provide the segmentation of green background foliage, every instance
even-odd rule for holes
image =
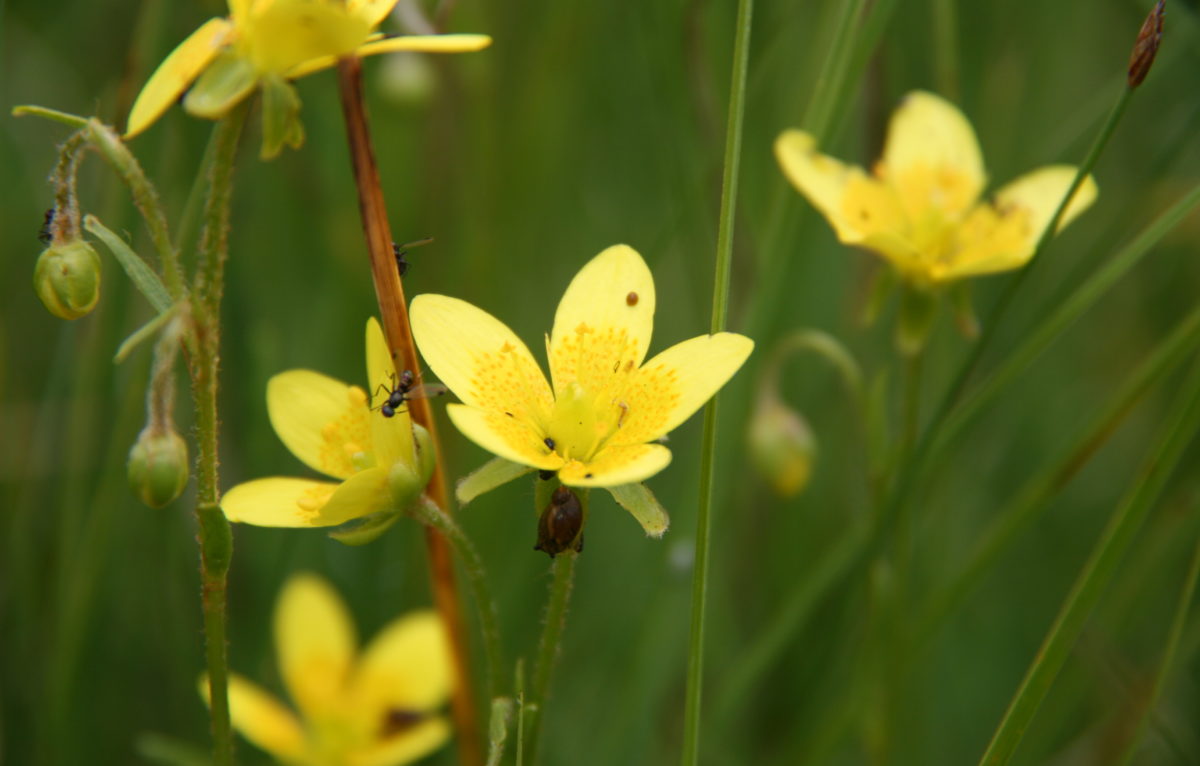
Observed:
[[[875,257],[847,250],[781,177],[769,148],[778,131],[801,122],[841,4],[761,0],[754,15],[730,328],[753,335],[759,350],[723,394],[713,539],[703,763],[950,764],[977,760],[1103,524],[1130,483],[1179,380],[1169,377],[1003,556],[925,650],[906,660],[878,624],[876,594],[901,587],[915,604],[948,582],[998,510],[1026,478],[1050,463],[1200,295],[1200,219],[1188,218],[955,441],[917,497],[904,583],[876,567],[834,588],[749,693],[728,700],[722,684],[819,558],[869,512],[861,432],[834,375],[811,357],[787,366],[784,395],[811,419],[821,450],[813,484],[796,500],[775,499],[744,460],[743,435],[759,366],[776,338],[797,327],[820,327],[842,339],[868,371],[896,388],[902,372],[890,344],[891,313],[871,329],[856,321]],[[416,94],[394,58],[365,63],[372,128],[396,239],[436,238],[411,254],[406,290],[461,296],[505,320],[536,352],[570,276],[602,247],[624,241],[644,254],[660,293],[653,352],[707,330],[735,4],[694,1],[597,3],[459,1],[448,30],[491,33],[496,43],[484,53],[419,60],[428,88]],[[159,512],[141,507],[126,487],[124,460],[143,423],[149,348],[114,367],[116,345],[152,314],[107,254],[99,309],[73,324],[50,318],[29,289],[43,210],[53,203],[47,178],[65,127],[7,116],[0,125],[0,751],[0,763],[137,763],[148,733],[206,748],[207,712],[194,688],[203,663],[194,521],[188,495]],[[268,164],[257,161],[257,112],[252,115],[235,185],[222,362],[222,486],[265,475],[306,475],[269,428],[263,392],[271,374],[300,366],[363,383],[362,326],[375,307],[333,74],[299,81],[308,143]],[[905,91],[947,87],[976,127],[993,187],[1031,168],[1079,160],[1123,84],[1127,55],[1149,4],[1141,0],[960,3],[950,49],[934,35],[934,0],[902,0],[861,80],[850,83],[827,145],[831,153],[865,165],[878,154],[888,113]],[[597,493],[545,727],[547,763],[665,763],[676,759],[680,741],[700,417],[672,433],[673,466],[648,482],[674,519],[664,540],[651,540],[603,493]],[[1013,762],[1097,765],[1115,757],[1147,692],[1200,524],[1200,472],[1193,448],[1124,562]],[[1096,169],[1100,199],[1053,244],[983,362],[989,368],[1089,273],[1200,179],[1199,23],[1193,3],[1169,4],[1164,51]],[[121,124],[133,97],[161,56],[222,4],[211,2],[0,3],[0,105],[36,103]],[[347,548],[318,532],[236,527],[230,595],[230,667],[280,692],[269,626],[275,597],[290,572],[318,570],[346,596],[364,639],[401,611],[429,603],[423,545],[416,523],[402,523],[367,548]],[[510,654],[532,657],[548,580],[548,559],[536,552],[531,483],[520,481],[479,499],[459,514],[488,565]],[[1200,762],[1200,620],[1193,615],[1137,764]],[[174,109],[131,145],[157,184],[176,228],[211,126]],[[148,255],[152,249],[122,187],[94,156],[81,175],[81,205]],[[932,409],[968,347],[942,315],[929,348],[921,407]],[[441,421],[450,475],[462,476],[488,457]],[[974,283],[982,317],[1009,277]],[[938,74],[938,50],[957,62],[955,77]],[[242,762],[266,762],[243,743]],[[451,748],[429,762],[453,763]]]

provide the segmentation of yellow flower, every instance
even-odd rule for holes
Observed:
[[[413,300],[411,313],[414,337],[428,366],[464,403],[448,405],[448,415],[461,432],[481,446],[506,460],[557,474],[563,484],[581,487],[616,487],[642,481],[667,466],[671,451],[655,442],[694,413],[739,369],[753,348],[752,340],[734,333],[704,335],[679,343],[644,362],[652,334],[655,294],[652,275],[639,254],[624,244],[607,248],[581,269],[560,301],[547,347],[552,384],[548,383],[527,347],[506,325],[467,302],[442,295],[421,295]]]
[[[436,712],[447,699],[453,684],[452,664],[442,623],[434,611],[417,611],[388,623],[357,658],[355,626],[338,594],[322,579],[308,573],[290,577],[275,608],[274,629],[280,676],[299,712],[299,717],[260,686],[236,674],[230,675],[228,693],[232,724],[247,740],[288,766],[394,766],[416,760],[440,747],[450,735],[450,725]],[[200,690],[207,703],[210,697],[207,678],[201,679]]]
[[[875,251],[889,261],[906,280],[927,288],[968,277],[1015,269],[1026,263],[1077,172],[1075,167],[1056,165],[1036,169],[1001,188],[990,203],[979,200],[987,179],[973,127],[955,106],[935,95],[918,91],[908,94],[891,118],[884,154],[871,174],[818,152],[814,137],[800,130],[785,130],[775,142],[775,154],[788,180],[827,218],[841,242]],[[1090,175],[1076,192],[1060,221],[1060,229],[1092,204],[1098,191]]]
[[[338,58],[351,55],[362,56],[399,51],[441,52],[445,53],[477,51],[492,43],[487,35],[467,34],[386,37],[374,31],[398,0],[229,0],[230,17],[210,19],[180,44],[160,65],[138,96],[129,117],[126,139],[142,132],[196,82],[184,101],[184,108],[193,115],[211,119],[219,118],[261,84],[285,103],[280,108],[297,109],[299,103],[290,89],[279,89],[283,83],[335,64]],[[294,145],[298,137],[289,133],[288,140]]]
[[[288,370],[269,379],[267,391],[268,415],[277,434],[292,453],[311,468],[341,481],[331,482],[289,477],[273,477],[246,482],[230,489],[221,500],[222,510],[231,521],[274,527],[317,527],[338,525],[363,516],[387,510],[400,510],[418,495],[428,476],[429,467],[414,445],[413,428],[405,406],[387,418],[378,408],[397,378],[378,321],[369,319],[366,332],[368,380],[374,391],[370,396],[363,389],[310,370]]]

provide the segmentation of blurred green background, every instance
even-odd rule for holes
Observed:
[[[754,15],[730,327],[754,336],[759,350],[723,395],[711,585],[703,762],[714,764],[962,764],[978,759],[1065,594],[1148,446],[1179,379],[1153,391],[1085,470],[1018,539],[904,674],[872,626],[870,577],[856,576],[832,591],[755,686],[737,700],[723,697],[723,682],[822,555],[867,514],[861,436],[835,377],[812,358],[788,365],[785,395],[810,418],[821,448],[812,485],[796,500],[777,500],[746,463],[743,436],[759,365],[778,336],[800,326],[823,328],[843,340],[869,372],[901,376],[889,338],[890,313],[868,330],[856,321],[875,257],[846,249],[783,180],[770,151],[775,134],[801,122],[842,4],[760,0]],[[132,98],[160,58],[205,18],[225,13],[220,2],[10,2],[0,4],[0,248],[0,750],[7,764],[144,763],[147,734],[207,748],[207,712],[194,688],[203,663],[192,492],[159,512],[141,507],[125,486],[124,458],[143,424],[148,349],[114,367],[114,348],[151,313],[104,250],[104,293],[94,314],[69,324],[48,316],[30,288],[43,211],[53,203],[47,178],[65,127],[7,115],[12,105],[35,103],[122,124]],[[655,274],[659,297],[653,352],[707,330],[735,2],[671,1],[602,3],[459,0],[447,30],[491,33],[491,50],[447,58],[370,60],[365,66],[372,126],[396,239],[436,238],[411,254],[406,290],[461,296],[503,319],[536,350],[570,276],[604,246],[624,241],[642,252]],[[375,309],[333,74],[299,81],[308,143],[268,164],[257,161],[258,121],[252,117],[237,174],[226,298],[222,390],[222,486],[265,475],[304,475],[269,427],[263,392],[272,373],[302,366],[361,383],[363,322]],[[862,165],[874,160],[889,111],[909,89],[946,90],[974,123],[994,185],[1048,162],[1078,162],[1122,85],[1128,53],[1150,3],[1131,0],[957,3],[953,79],[938,74],[934,0],[900,0],[862,79],[851,83],[828,150]],[[700,417],[671,434],[674,465],[648,483],[674,518],[664,540],[647,540],[631,518],[598,492],[546,723],[546,763],[653,764],[675,761],[680,745]],[[1133,367],[1200,297],[1200,218],[1178,228],[960,437],[918,500],[910,587],[920,597],[954,574],[983,529],[1022,482],[1054,459]],[[1013,762],[1100,765],[1115,757],[1147,692],[1200,523],[1200,453],[1193,447],[1117,575]],[[1099,202],[1060,237],[997,336],[987,367],[1113,252],[1200,179],[1200,26],[1194,3],[1169,3],[1164,51],[1097,168]],[[401,611],[430,603],[419,529],[404,522],[367,548],[346,548],[320,532],[237,528],[230,584],[230,666],[280,693],[269,618],[281,583],[296,570],[320,571],[346,596],[364,639]],[[532,656],[548,579],[548,558],[535,551],[531,483],[520,481],[478,500],[460,513],[491,571],[509,654]],[[1194,615],[1137,763],[1200,764],[1200,623]],[[211,126],[174,109],[133,143],[176,225]],[[93,156],[80,176],[82,205],[149,255],[147,236],[115,177]],[[931,343],[922,402],[929,412],[968,348],[943,315]],[[442,421],[450,476],[462,476],[488,457]],[[974,283],[982,317],[1009,276]],[[888,714],[880,716],[879,683],[858,684],[900,675]],[[243,742],[242,763],[267,762]],[[177,415],[190,428],[184,388]],[[451,747],[428,762],[454,763]]]

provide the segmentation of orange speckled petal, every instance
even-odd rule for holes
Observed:
[[[447,408],[447,413],[454,424],[463,434],[483,448],[507,460],[545,470],[554,470],[563,465],[563,458],[550,450],[543,441],[545,435],[522,419],[492,410],[482,410],[464,405],[450,404]]]
[[[267,396],[269,418],[279,437],[292,453],[312,469],[343,480],[372,462],[372,442],[366,393],[360,388],[310,370],[292,370],[273,376],[268,383]]]
[[[622,401],[627,407],[621,426],[608,442],[609,446],[628,445],[651,441],[665,434],[683,422],[705,403],[742,366],[755,344],[747,337],[732,332],[698,337],[679,343],[650,359],[636,373],[623,393]]]
[[[583,487],[613,487],[642,481],[659,472],[670,463],[671,454],[668,448],[658,444],[637,444],[622,446],[606,446],[586,463],[571,461],[558,471],[558,478],[565,485]]]
[[[549,385],[526,345],[505,325],[486,312],[465,301],[442,295],[426,294],[415,297],[411,306],[411,319],[414,338],[429,369],[466,405],[499,413],[508,412],[528,423],[542,423],[553,402]]]
[[[652,275],[641,256],[627,245],[616,245],[606,249],[589,261],[572,280],[558,306],[548,348],[552,381],[556,396],[561,397],[569,384],[578,383],[585,391],[598,392],[612,386],[617,378],[629,374],[644,360],[651,340],[656,299]]]

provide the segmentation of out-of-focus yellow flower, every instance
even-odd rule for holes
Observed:
[[[445,703],[453,684],[452,664],[444,628],[437,614],[431,611],[413,612],[386,625],[358,657],[354,625],[343,602],[327,582],[311,574],[300,574],[288,580],[276,606],[274,628],[280,673],[299,716],[261,687],[236,674],[230,676],[228,694],[232,724],[247,740],[288,766],[395,766],[416,760],[440,747],[450,735],[449,723],[436,712]],[[208,680],[201,679],[200,693],[209,701]]]
[[[267,398],[269,416],[274,429],[289,450],[311,468],[341,481],[331,482],[285,477],[263,478],[234,486],[221,499],[221,507],[230,521],[275,527],[317,527],[338,525],[360,517],[387,510],[403,510],[424,488],[433,462],[418,452],[406,406],[387,418],[379,409],[397,378],[379,323],[372,317],[367,324],[366,339],[368,382],[375,389],[370,396],[363,389],[310,370],[291,370],[274,376],[268,383]]]
[[[386,36],[374,31],[398,0],[229,0],[229,17],[210,19],[183,41],[160,65],[136,99],[128,121],[126,139],[142,132],[195,83],[184,100],[185,110],[196,116],[217,120],[260,85],[296,110],[300,104],[289,88],[280,88],[289,81],[335,64],[338,58],[353,55],[362,56],[399,51],[442,53],[477,51],[492,43],[487,35],[469,34]],[[303,136],[287,135],[293,146]]]
[[[563,484],[580,487],[616,487],[639,482],[665,468],[672,453],[656,441],[693,414],[739,369],[755,345],[749,338],[729,332],[701,336],[679,343],[645,362],[653,326],[655,291],[652,275],[640,255],[625,245],[606,248],[579,271],[560,301],[547,345],[552,387],[525,344],[503,323],[467,302],[442,295],[421,295],[413,300],[411,314],[414,337],[428,366],[464,403],[448,405],[448,414],[459,430],[482,447],[509,461],[556,473]]]
[[[954,105],[931,93],[918,91],[908,94],[891,118],[884,154],[871,173],[818,152],[814,136],[799,130],[785,130],[775,142],[775,154],[788,180],[827,218],[841,242],[873,250],[888,260],[905,279],[923,288],[969,277],[1015,269],[1026,263],[1078,170],[1061,164],[1037,169],[1000,188],[992,202],[979,201],[987,179],[973,127]],[[1060,229],[1091,205],[1098,191],[1090,175],[1076,192],[1058,224]]]

